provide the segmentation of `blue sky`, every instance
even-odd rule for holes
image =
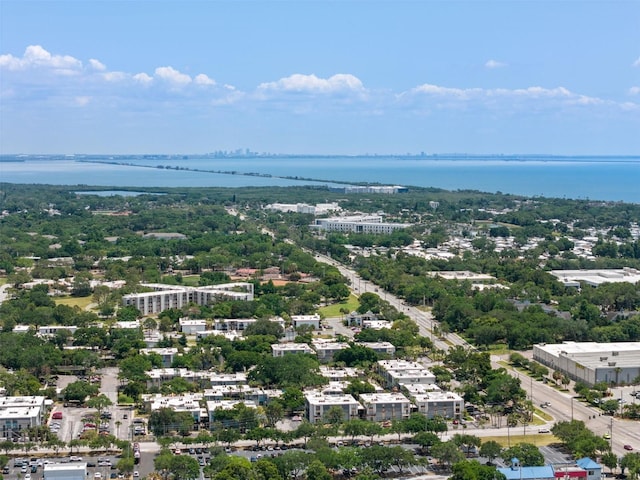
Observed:
[[[88,0],[62,1],[0,0],[0,153],[197,153],[245,148],[261,152],[343,154],[427,152],[589,154],[640,154],[640,2],[615,0],[385,1],[252,1]]]

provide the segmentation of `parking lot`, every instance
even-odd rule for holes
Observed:
[[[58,457],[18,457],[11,459],[7,466],[10,472],[3,474],[4,478],[10,480],[42,480],[43,476],[44,466],[46,463],[57,464],[79,463],[83,462],[87,463],[88,478],[97,479],[118,479],[118,473],[115,466],[117,464],[118,458],[114,456],[96,456],[82,457],[75,455],[76,456]],[[152,466],[146,473],[153,471]],[[119,477],[123,479],[124,475]]]

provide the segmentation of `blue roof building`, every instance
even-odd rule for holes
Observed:
[[[576,465],[587,471],[587,480],[600,480],[602,473],[602,466],[598,463],[587,457],[579,459],[576,463]]]

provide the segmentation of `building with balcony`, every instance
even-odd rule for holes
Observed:
[[[361,394],[359,399],[364,409],[364,419],[378,422],[391,420],[408,418],[411,412],[411,401],[401,393],[372,393],[370,394]]]
[[[416,407],[418,412],[423,414],[428,418],[440,417],[447,418],[459,419],[464,411],[464,399],[459,395],[452,392],[435,391],[427,393],[411,395],[413,402]]]
[[[324,394],[318,391],[309,391],[305,393],[305,409],[306,417],[310,423],[317,424],[326,422],[326,417],[331,408],[336,407],[341,409],[343,413],[343,420],[347,421],[355,419],[359,417],[359,412],[362,408],[358,401],[350,394],[339,393]]]
[[[144,315],[157,314],[168,309],[179,309],[191,303],[202,305],[209,305],[220,301],[229,300],[252,301],[254,297],[253,283],[240,282],[231,283],[198,287],[194,287],[160,284],[145,283],[140,285],[154,291],[124,295],[122,301],[123,306],[132,306],[136,308]]]

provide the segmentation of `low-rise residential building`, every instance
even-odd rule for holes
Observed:
[[[198,424],[202,421],[208,419],[207,410],[200,405],[204,398],[203,393],[187,393],[189,394],[173,395],[167,396],[160,394],[143,394],[141,399],[146,410],[150,412],[163,408],[168,408],[177,412],[188,412],[194,417],[194,424]],[[175,426],[167,426],[167,432],[176,429]]]
[[[378,316],[370,311],[360,315],[357,311],[353,311],[346,316],[345,320],[348,326],[363,327],[363,323],[366,321],[378,321]]]
[[[67,331],[73,335],[79,327],[75,326],[52,325],[48,325],[46,326],[42,326],[38,327],[38,336],[50,337],[55,336],[58,332],[63,331]]]
[[[7,397],[0,397],[0,439],[15,440],[20,438],[23,430],[33,427],[43,425],[45,416],[46,404],[46,398],[43,396],[11,396]]]
[[[247,400],[211,400],[206,402],[206,408],[210,427],[213,428],[216,422],[216,411],[225,410],[232,410],[236,405],[243,404],[245,407],[254,409],[258,407],[255,402]],[[237,426],[237,422],[228,420],[225,420],[222,422],[224,426]]]
[[[317,355],[318,360],[323,363],[327,363],[332,361],[335,354],[342,350],[349,348],[349,344],[342,342],[313,341],[313,347]]]
[[[315,354],[315,351],[305,343],[280,343],[271,345],[273,357],[281,357],[287,354]]]
[[[217,332],[237,332],[240,334],[249,326],[255,323],[258,319],[245,318],[241,319],[215,319],[213,323],[213,329]],[[280,317],[274,317],[268,320],[278,324],[284,331],[285,325],[285,321]]]
[[[252,402],[258,405],[265,405],[270,399],[281,397],[283,391],[275,389],[266,389],[254,387],[247,385],[218,385],[204,391],[204,398],[208,401],[231,400],[244,400]]]
[[[162,365],[165,367],[169,367],[172,365],[175,358],[179,353],[178,348],[172,347],[162,347],[160,348],[148,348],[140,349],[140,354],[145,355],[150,355],[155,354],[160,356],[162,360]]]
[[[311,315],[292,315],[291,320],[293,328],[296,329],[302,326],[309,326],[316,330],[320,330],[321,323],[321,319],[319,314],[315,314]]]
[[[239,385],[247,383],[247,377],[246,373],[242,372],[226,373],[213,373],[213,371],[210,375],[210,380],[211,386],[226,385]]]
[[[429,418],[438,417],[459,419],[464,411],[464,399],[459,395],[452,392],[434,391],[432,392],[412,395],[412,399],[416,407],[418,412],[423,414]]]
[[[382,360],[377,363],[377,370],[385,380],[387,388],[391,388],[401,386],[412,384],[434,384],[436,379],[434,374],[428,370],[420,363],[401,360]]]
[[[15,407],[0,410],[0,439],[17,441],[21,437],[23,432],[32,427],[41,425],[40,420],[41,412],[40,408],[36,406],[28,407]]]
[[[373,421],[383,421],[408,418],[411,412],[411,401],[401,393],[372,393],[370,394],[360,394],[360,401],[364,408],[364,418]]]
[[[330,394],[326,394],[316,391],[309,391],[305,393],[305,406],[306,416],[309,422],[314,424],[325,423],[327,414],[331,408],[336,407],[342,409],[344,422],[358,418],[361,406],[353,396],[349,394],[340,394],[334,393]]]
[[[358,378],[362,372],[358,369],[349,367],[341,368],[331,368],[327,366],[320,366],[320,374],[325,377],[332,381],[348,381],[352,379]]]
[[[197,335],[197,333],[207,330],[207,324],[206,320],[200,319],[196,319],[180,318],[179,321],[180,331],[187,335]]]
[[[357,342],[357,344],[371,349],[378,354],[385,356],[383,357],[393,358],[395,355],[396,349],[394,345],[389,342]]]

